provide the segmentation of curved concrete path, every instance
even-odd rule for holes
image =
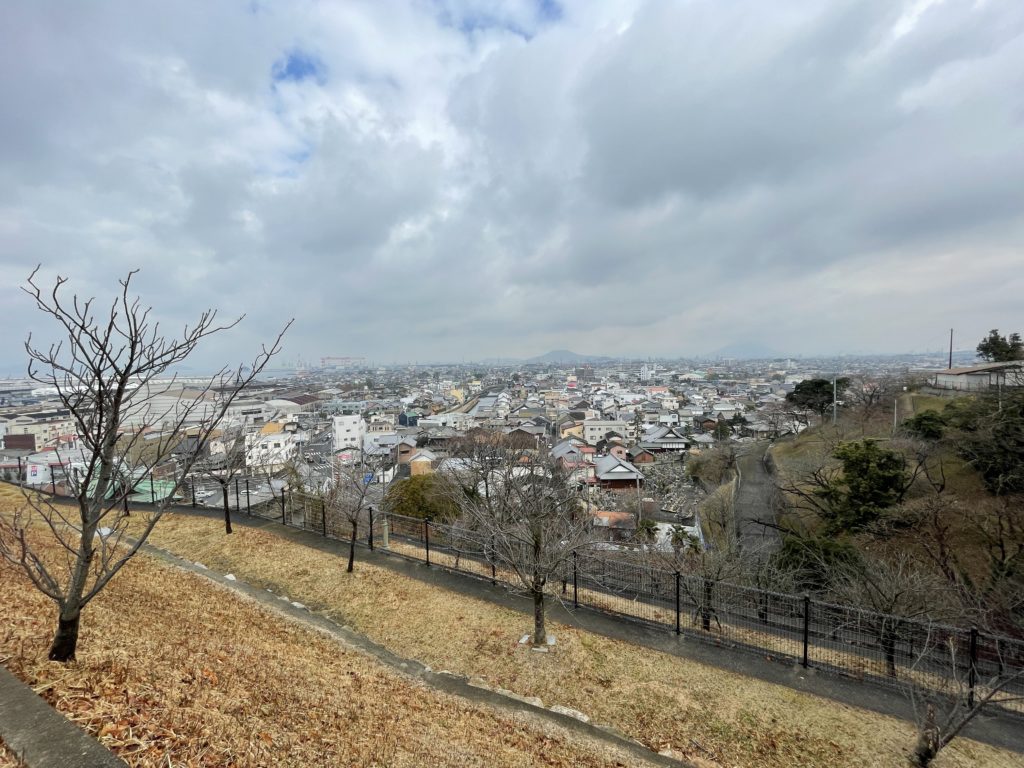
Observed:
[[[774,497],[774,484],[767,467],[769,442],[761,441],[737,456],[737,468],[739,476],[738,488],[734,501],[734,510],[740,547],[747,553],[771,553],[781,545],[781,535],[775,526]]]

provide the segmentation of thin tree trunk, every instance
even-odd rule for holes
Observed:
[[[888,639],[885,649],[886,653],[887,673],[889,677],[896,678],[897,674],[895,654],[895,648],[894,641]]]
[[[541,646],[545,646],[547,643],[545,620],[545,605],[543,587],[536,587],[536,580],[532,591],[534,606],[534,645]]]
[[[70,617],[59,616],[58,627],[49,650],[48,657],[51,661],[65,662],[75,659],[76,648],[78,639],[80,618],[80,613],[76,613]]]
[[[223,504],[225,524],[225,534],[232,534],[232,528],[230,516],[228,492],[227,485],[222,486],[223,498]]]
[[[710,631],[711,625],[712,586],[712,581],[709,579],[704,579],[703,586],[703,597],[701,605],[701,617],[703,630]]]
[[[75,657],[78,638],[80,615],[83,605],[82,599],[94,554],[93,544],[96,528],[95,522],[87,522],[83,527],[80,547],[63,602],[58,621],[58,627],[53,639],[48,655],[49,660],[61,662],[72,661]],[[91,520],[92,516],[86,518]]]
[[[352,529],[350,541],[350,548],[347,569],[347,573],[352,573],[354,569],[354,556],[357,533],[357,520],[352,520]]]
[[[938,726],[936,722],[934,706],[928,703],[924,721],[920,727],[917,742],[915,746],[912,758],[912,764],[921,768],[928,768],[938,753],[941,744]]]

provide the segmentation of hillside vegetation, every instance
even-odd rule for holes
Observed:
[[[336,554],[311,549],[290,539],[292,531],[241,528],[225,537],[213,520],[173,514],[160,525],[153,543],[256,584],[283,593],[359,630],[403,656],[414,657],[430,665],[482,679],[490,685],[581,710],[596,722],[610,724],[656,749],[670,748],[699,764],[709,766],[901,766],[915,734],[910,724],[565,626],[553,625],[558,644],[550,654],[530,653],[516,641],[530,626],[528,617],[490,603],[461,596],[367,563],[350,575]],[[937,764],[1010,766],[1019,763],[1019,756],[966,740],[954,743]]]
[[[1024,429],[1024,393],[1016,392],[1000,395],[944,398],[905,392],[897,401],[898,426],[894,429],[891,417],[866,421],[848,417],[779,442],[771,451],[784,504],[779,523],[791,534],[785,538],[780,577],[797,580],[791,586],[821,592],[841,602],[852,601],[874,610],[984,627],[1003,634],[1024,635]],[[895,582],[887,589],[871,585],[870,573],[885,573]]]

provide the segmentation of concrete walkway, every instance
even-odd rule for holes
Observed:
[[[773,483],[766,464],[766,455],[769,445],[766,441],[760,441],[737,457],[737,468],[739,475],[739,483],[734,502],[734,510],[740,547],[747,553],[763,555],[773,553],[781,544],[780,532],[774,527],[776,521],[773,506]]]
[[[788,664],[766,660],[763,655],[703,642],[634,623],[584,607],[577,609],[555,602],[550,604],[549,617],[554,621],[600,635],[692,660],[738,674],[912,722],[914,713],[908,699],[896,691]],[[533,609],[530,599],[501,586],[400,557],[379,549],[373,552],[360,544],[355,559],[389,569],[399,574],[461,594],[489,601],[531,616]],[[1024,754],[1024,728],[1020,719],[990,710],[984,712],[966,728],[964,735],[975,740]],[[263,529],[309,548],[347,558],[348,546],[346,542],[323,538],[315,533],[286,527],[275,521],[241,516],[233,519],[233,525]],[[187,510],[186,514],[221,519],[217,513]]]
[[[480,680],[444,671],[436,671],[415,659],[401,657],[348,626],[343,626],[324,616],[310,611],[302,604],[234,578],[230,579],[206,567],[183,558],[172,552],[145,544],[145,552],[173,565],[202,576],[233,591],[241,594],[293,620],[323,632],[368,655],[401,674],[418,679],[433,689],[477,703],[546,720],[578,735],[616,747],[632,756],[637,765],[671,766],[675,768],[688,768],[692,765],[670,756],[655,753],[644,745],[609,726],[591,724],[583,715],[572,710],[549,709],[539,700],[490,687]],[[300,532],[267,521],[264,527],[284,534]],[[375,554],[365,551],[359,554],[364,561],[367,555],[376,560]]]
[[[124,768],[126,764],[116,757],[96,740],[70,721],[5,668],[0,665],[0,738],[17,759],[21,759],[30,768]]]

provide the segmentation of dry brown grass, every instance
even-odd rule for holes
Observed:
[[[25,765],[15,754],[15,753],[6,746],[2,740],[0,740],[0,768],[21,768]]]
[[[287,536],[239,527],[232,536],[225,536],[217,521],[177,515],[166,518],[154,533],[154,543],[261,586],[272,588],[353,626],[401,655],[414,657],[432,666],[486,679],[489,684],[585,711],[598,722],[613,724],[652,747],[670,746],[705,764],[728,766],[901,766],[913,739],[913,727],[905,722],[563,626],[553,627],[559,643],[552,654],[529,653],[515,641],[530,628],[528,617],[481,600],[467,598],[358,560],[355,574],[345,574],[343,560],[290,541]],[[1021,756],[966,740],[957,740],[939,758],[937,766],[1018,766]]]
[[[298,625],[203,578],[140,556],[133,561],[85,611],[78,660],[64,666],[45,661],[54,621],[54,607],[7,564],[0,565],[0,660],[54,705],[134,766],[425,766],[588,766],[633,765],[638,761],[603,743],[587,741],[535,717],[503,713],[438,693],[321,634]]]

